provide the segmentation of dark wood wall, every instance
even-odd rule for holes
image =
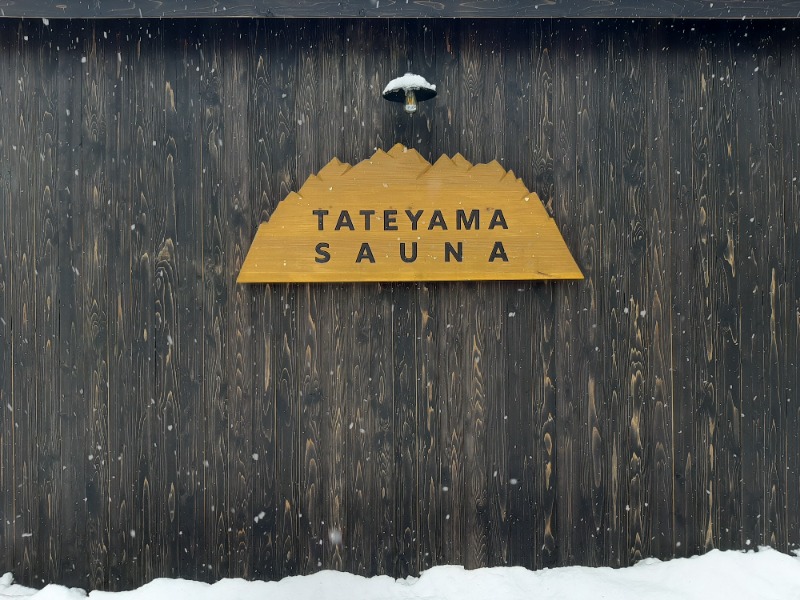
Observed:
[[[62,0],[0,0],[0,17],[64,19],[147,18],[222,18],[245,17],[312,18],[532,18],[697,18],[736,19],[773,18],[796,19],[800,14],[800,0],[680,0],[647,0],[543,0],[539,2],[521,2],[517,0],[447,0],[407,2],[367,0],[238,0],[234,3],[225,3],[218,0],[139,0],[93,0],[89,2],[66,2]]]
[[[662,558],[767,544],[786,551],[800,544],[800,95],[800,31],[786,22],[452,21],[3,21],[0,30],[0,568],[26,583],[57,582],[102,589],[130,588],[158,576],[275,578],[324,569],[403,576],[443,563],[540,567],[573,564],[624,566],[649,555]],[[584,282],[236,286],[235,277],[257,226],[283,197],[335,156],[352,164],[399,141],[431,158],[459,152],[473,162],[501,161],[543,198],[587,277]],[[379,96],[386,81],[408,70],[425,75],[440,91],[413,119]]]

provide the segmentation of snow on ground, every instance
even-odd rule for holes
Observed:
[[[633,567],[624,569],[569,567],[529,572],[521,567],[480,569],[469,571],[457,566],[439,566],[425,572],[418,578],[395,580],[385,576],[368,578],[332,571],[325,571],[306,577],[290,577],[278,582],[249,582],[238,579],[222,580],[212,585],[184,580],[158,579],[134,591],[115,593],[93,591],[87,596],[93,600],[177,600],[187,598],[193,600],[357,600],[483,600],[584,599],[645,600],[676,599],[721,600],[752,599],[800,600],[800,558],[786,555],[769,548],[750,553],[712,551],[704,556],[663,562],[653,559],[644,560]],[[11,573],[0,578],[0,600],[11,598],[32,598],[36,600],[75,600],[86,597],[85,591],[50,585],[39,591],[13,584]]]

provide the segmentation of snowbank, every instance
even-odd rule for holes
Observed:
[[[184,580],[158,579],[134,591],[116,593],[92,592],[87,596],[93,600],[174,600],[180,598],[199,600],[237,599],[242,600],[379,600],[432,599],[484,600],[491,597],[506,600],[607,598],[617,600],[667,599],[728,600],[761,598],[779,600],[800,599],[800,558],[789,556],[768,548],[747,553],[712,551],[704,556],[663,562],[650,558],[628,569],[569,567],[534,572],[518,567],[481,569],[469,571],[457,566],[441,566],[430,569],[417,578],[394,580],[386,576],[369,578],[331,571],[324,571],[310,576],[287,578],[279,582],[249,582],[237,579],[222,580],[212,585]],[[38,600],[73,600],[87,597],[84,591],[50,585],[39,591],[13,584],[12,576],[7,574],[0,579],[0,600],[23,597]]]

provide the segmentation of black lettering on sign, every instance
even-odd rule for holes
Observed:
[[[370,232],[371,226],[371,216],[375,215],[375,210],[371,210],[365,209],[358,212],[365,217],[365,230]]]
[[[509,261],[502,242],[496,240],[488,262],[493,262],[499,258],[505,262]]]
[[[466,212],[462,209],[457,209],[456,214],[457,226],[457,230],[465,229],[470,230],[474,226],[476,230],[480,229],[480,211],[476,209],[471,210],[469,218],[466,217]]]
[[[404,263],[412,263],[416,261],[417,257],[417,242],[412,242],[412,252],[411,257],[408,257],[406,253],[406,243],[400,243],[400,256]]]
[[[498,226],[502,227],[504,229],[508,229],[508,226],[504,217],[502,210],[496,209],[494,212],[489,228],[491,230]]]
[[[361,263],[365,258],[371,263],[375,263],[375,259],[370,247],[368,243],[362,243],[357,257],[355,263]]]
[[[417,231],[418,222],[422,215],[424,211],[421,209],[414,213],[408,208],[405,212],[408,217],[410,221],[412,226],[412,230]]]
[[[396,223],[397,210],[384,210],[384,231],[397,231],[398,227]]]
[[[346,227],[351,231],[356,230],[354,226],[348,211],[346,210],[341,210],[335,229],[338,232],[342,227]]]
[[[321,231],[323,230],[323,223],[324,215],[328,215],[328,210],[320,209],[315,209],[317,210],[312,210],[312,214],[316,215],[318,218],[318,230]]]
[[[459,263],[463,262],[463,242],[457,242],[457,251],[450,242],[445,242],[445,262],[451,262],[451,256]]]
[[[327,249],[330,248],[330,244],[326,242],[321,242],[317,244],[315,249],[318,255],[315,259],[315,262],[320,263],[320,264],[330,262],[331,256]]]
[[[443,231],[448,229],[447,225],[445,221],[441,210],[437,209],[434,212],[430,222],[428,226],[428,230],[431,230],[435,227],[440,227]]]

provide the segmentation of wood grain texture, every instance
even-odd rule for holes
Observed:
[[[110,161],[110,149],[107,141],[109,82],[104,76],[105,48],[90,31],[76,37],[76,44],[83,56],[81,60],[85,66],[80,74],[86,93],[82,96],[80,168],[83,172],[79,187],[84,204],[83,223],[84,250],[79,263],[81,297],[84,307],[81,329],[83,337],[90,342],[79,355],[83,364],[82,382],[88,403],[87,444],[81,457],[88,462],[86,498],[89,517],[87,525],[91,588],[104,588],[109,585],[110,507],[108,502],[111,471],[109,412],[109,335],[108,250],[109,242],[107,234],[108,218],[106,194],[109,188],[109,175],[105,168]]]
[[[784,200],[785,240],[785,287],[786,309],[784,326],[787,336],[785,357],[797,357],[800,350],[800,178],[795,174],[800,166],[800,151],[794,142],[800,134],[797,121],[793,119],[778,132],[782,143],[782,154],[786,163],[784,167],[792,174],[782,189]],[[800,403],[797,399],[797,393],[800,388],[800,361],[789,359],[784,385],[786,420],[783,429],[787,464],[785,471],[786,479],[787,535],[787,547],[794,549],[800,546],[800,542],[796,541],[800,532],[800,515],[790,508],[800,503],[800,439],[793,434],[800,426]],[[778,71],[780,86],[778,103],[780,108],[777,118],[782,119],[798,110],[798,97],[787,92],[792,88],[793,73],[800,63],[800,58],[792,54],[791,58],[781,62]],[[781,27],[779,32],[775,30],[775,37],[780,45],[779,55],[789,52],[794,42],[790,33]]]
[[[228,576],[251,578],[252,552],[252,530],[255,518],[259,513],[254,510],[252,494],[254,468],[261,455],[252,436],[253,412],[253,340],[254,336],[252,304],[254,295],[248,290],[240,290],[233,287],[231,269],[239,268],[245,256],[252,215],[251,204],[253,197],[249,167],[250,147],[250,133],[249,113],[239,107],[246,106],[251,94],[249,73],[252,62],[249,54],[231,53],[229,49],[241,36],[251,37],[250,23],[238,23],[224,39],[222,54],[225,58],[225,66],[222,71],[223,127],[220,140],[223,150],[222,172],[227,174],[223,183],[225,191],[224,262],[224,286],[227,290],[232,319],[228,320],[225,334],[227,353],[224,372],[227,377],[229,421],[227,436],[229,476],[226,503],[230,519]],[[233,98],[241,99],[234,103]]]
[[[647,80],[647,93],[652,98],[659,98],[661,102],[651,102],[645,113],[648,125],[645,152],[648,203],[644,209],[644,224],[649,253],[646,310],[650,317],[647,323],[647,336],[650,341],[646,349],[649,368],[646,382],[645,403],[648,407],[648,417],[644,425],[649,447],[650,477],[645,487],[646,521],[651,554],[669,555],[672,551],[674,542],[672,513],[674,497],[673,458],[673,438],[672,434],[674,402],[672,358],[670,341],[673,324],[673,315],[669,307],[669,292],[674,285],[670,265],[673,250],[667,224],[672,220],[671,203],[657,203],[652,199],[669,197],[670,174],[660,167],[670,160],[670,134],[669,111],[665,103],[669,97],[667,80],[650,75]],[[651,26],[646,29],[650,48],[660,48],[669,42],[669,37]],[[646,59],[650,62],[643,67],[650,73],[655,73],[658,53],[651,51]]]
[[[464,405],[460,389],[463,343],[461,285],[441,285],[431,287],[436,298],[433,304],[435,333],[433,337],[438,338],[437,379],[435,383],[428,377],[438,394],[438,414],[431,416],[438,421],[436,469],[438,473],[438,495],[435,499],[439,529],[436,540],[430,542],[433,564],[463,564],[463,480],[462,434],[461,427]],[[459,50],[460,46],[460,23],[438,21],[427,25],[422,35],[427,42],[422,53],[423,65],[440,84],[439,88],[446,101],[423,105],[419,115],[424,118],[426,137],[430,150],[426,153],[423,147],[420,151],[429,160],[433,160],[434,153],[447,145],[461,131],[460,120],[446,107],[461,98]],[[436,45],[433,40],[442,40],[442,45]]]
[[[276,326],[273,322],[274,303],[278,301],[271,286],[252,290],[253,347],[251,356],[253,375],[253,409],[252,430],[254,455],[258,459],[253,466],[252,491],[252,577],[270,579],[275,577],[276,561],[278,511],[276,505],[276,468],[278,464],[276,453],[276,387],[277,379],[273,370],[273,354],[277,352]],[[256,110],[258,106],[276,101],[276,66],[269,48],[274,41],[268,37],[266,27],[254,24],[249,31],[253,41],[249,59],[255,68],[249,70],[250,86],[247,113],[256,115],[247,133],[250,150],[247,157],[252,178],[252,194],[250,202],[251,222],[260,222],[274,208],[275,172],[268,146],[277,129],[274,125],[277,121]]]
[[[13,347],[9,342],[13,335],[12,309],[13,305],[12,286],[12,270],[11,226],[14,214],[11,170],[3,170],[0,182],[0,332],[2,336],[0,347],[0,407],[4,407],[0,415],[0,489],[7,490],[14,488],[13,443],[14,422],[12,411],[8,409],[12,399]],[[14,494],[4,493],[0,502],[0,541],[5,549],[0,560],[3,568],[7,571],[14,568],[14,557],[15,541],[12,521],[7,517],[13,514]],[[13,105],[8,91],[11,87],[11,69],[0,70],[0,105],[3,116],[13,113]],[[10,164],[11,141],[9,128],[12,124],[7,117],[0,120],[0,158],[5,165]],[[8,35],[9,29],[6,24],[2,29],[5,34],[0,42],[3,56],[11,54],[8,48],[13,37]]]
[[[348,336],[336,368],[348,375],[349,385],[343,398],[344,410],[348,411],[349,397],[364,397],[350,411],[344,422],[347,444],[343,459],[346,466],[344,486],[349,500],[339,508],[345,525],[341,542],[349,555],[343,566],[347,571],[363,574],[392,572],[393,524],[393,487],[392,475],[394,471],[391,380],[392,348],[392,290],[390,286],[367,285],[350,288],[343,287],[340,292],[346,300],[351,316],[342,321]],[[344,136],[345,155],[349,157],[369,154],[369,149],[379,142],[384,107],[371,101],[366,94],[346,94],[342,95],[344,128],[365,128],[365,136]],[[347,75],[343,83],[343,90],[356,88],[363,80],[373,89],[382,88],[378,76],[386,56],[361,53],[357,44],[344,43],[344,70]],[[344,32],[345,40],[363,39],[367,45],[379,44],[384,29],[367,27],[365,23],[352,21],[346,24]],[[344,311],[333,309],[334,315]],[[348,355],[347,347],[354,350]]]
[[[60,416],[62,424],[61,456],[62,468],[60,485],[63,500],[59,507],[62,525],[62,563],[61,579],[69,586],[84,586],[89,581],[86,557],[88,507],[85,501],[75,501],[85,499],[87,462],[75,459],[84,455],[86,444],[86,406],[81,367],[83,339],[80,334],[80,324],[83,313],[79,266],[84,247],[81,232],[81,216],[84,212],[79,186],[80,177],[81,95],[80,61],[66,59],[73,31],[69,27],[57,32],[56,38],[65,50],[58,58],[58,109],[56,113],[59,145],[58,162],[58,231],[60,263],[58,276],[59,296],[59,331],[58,335],[59,357]]]
[[[228,576],[275,579],[325,568],[401,577],[438,564],[552,566],[573,563],[622,566],[649,555],[661,558],[768,543],[784,551],[797,547],[800,456],[798,437],[798,196],[798,33],[785,23],[527,21],[503,22],[455,20],[249,21],[5,21],[0,28],[0,563],[26,585],[50,581],[88,588],[127,589],[164,574],[211,581]],[[258,225],[336,155],[354,165],[397,142],[413,146],[426,161],[458,152],[478,163],[496,159],[539,195],[543,209],[554,216],[586,279],[569,285],[542,282],[236,286],[234,277]],[[382,85],[407,69],[428,74],[441,93],[411,118],[379,97]]]
[[[779,133],[782,98],[785,93],[781,88],[775,29],[771,28],[758,33],[758,41],[764,45],[755,52],[756,66],[753,74],[761,90],[759,127],[763,150],[761,166],[768,182],[765,190],[767,203],[774,206],[766,216],[762,255],[768,270],[762,277],[765,293],[765,335],[763,405],[764,500],[766,505],[764,516],[763,536],[764,542],[778,548],[787,548],[787,519],[790,508],[786,503],[786,482],[787,460],[784,434],[787,406],[785,399],[785,373],[778,366],[785,351],[788,330],[786,288],[786,243],[785,208],[783,189],[787,177],[782,140]]]
[[[195,142],[202,136],[202,116],[200,110],[200,83],[196,75],[199,58],[192,40],[191,25],[186,23],[165,46],[165,76],[164,89],[166,141],[168,148],[165,158],[169,169],[168,191],[175,201],[174,221],[175,231],[175,273],[177,280],[174,284],[176,326],[171,334],[174,342],[178,393],[175,429],[178,437],[177,460],[178,467],[175,511],[178,527],[176,549],[177,572],[182,577],[202,581],[209,571],[201,566],[207,531],[195,526],[204,513],[202,481],[204,473],[204,448],[202,443],[207,406],[202,402],[203,336],[203,304],[197,301],[196,292],[202,285],[203,268],[202,259],[203,241],[201,180],[194,176],[194,167],[200,160],[203,146]]]
[[[648,503],[645,493],[649,486],[651,441],[646,438],[649,414],[652,404],[646,390],[649,367],[646,351],[650,343],[647,324],[651,322],[647,262],[651,260],[649,242],[646,236],[647,170],[645,150],[648,146],[645,104],[648,74],[640,49],[646,39],[645,27],[633,29],[625,39],[610,45],[609,59],[617,63],[608,67],[611,73],[611,104],[617,108],[610,113],[609,128],[615,131],[610,178],[617,181],[623,198],[618,214],[624,233],[625,272],[620,287],[629,311],[622,319],[625,328],[620,358],[623,363],[624,409],[627,443],[623,445],[624,477],[628,488],[622,496],[625,500],[628,564],[632,564],[649,554],[649,533],[646,529]]]
[[[566,279],[582,279],[582,274],[560,235],[555,221],[547,214],[537,195],[531,192],[496,160],[474,165],[458,154],[451,158],[443,154],[432,166],[415,150],[396,143],[387,153],[381,150],[352,167],[335,158],[280,204],[271,220],[260,225],[237,277],[238,283],[322,283],[408,281]],[[490,107],[502,102],[495,85],[496,100],[485,105]],[[497,149],[484,152],[497,156]]]
[[[13,292],[16,302],[14,360],[20,368],[31,364],[33,368],[24,369],[23,376],[16,368],[12,382],[12,403],[15,415],[15,533],[22,538],[21,551],[15,558],[16,567],[30,577],[34,565],[43,558],[39,554],[38,542],[33,538],[45,532],[39,526],[41,517],[35,491],[37,487],[41,458],[38,445],[40,412],[40,392],[36,366],[43,347],[46,322],[39,333],[39,318],[44,317],[37,310],[40,280],[37,269],[41,244],[47,242],[38,231],[39,214],[48,200],[43,193],[43,169],[35,169],[33,165],[37,146],[46,147],[42,134],[43,116],[40,112],[40,94],[35,93],[36,82],[28,82],[27,86],[16,86],[15,97],[17,114],[15,155],[19,176],[15,197],[19,218],[12,226],[13,238],[12,247],[21,259],[12,267],[14,275]],[[19,64],[36,61],[34,50],[24,45],[18,45]]]
[[[275,343],[272,355],[272,368],[276,378],[275,425],[276,495],[275,499],[276,521],[276,548],[275,577],[279,578],[298,572],[300,553],[298,531],[300,510],[300,463],[299,422],[300,398],[298,373],[300,357],[296,350],[300,333],[301,321],[298,312],[298,286],[272,286],[272,321],[275,326]],[[281,198],[297,186],[297,139],[295,135],[296,117],[295,101],[298,92],[295,88],[298,72],[296,61],[280,60],[281,53],[289,49],[291,54],[297,50],[298,30],[281,28],[273,31],[269,28],[265,34],[270,40],[267,49],[271,74],[273,79],[272,104],[275,114],[266,116],[272,124],[265,142],[271,160],[267,173],[272,186],[271,202],[277,203],[276,192]]]
[[[130,147],[135,138],[133,129],[135,98],[130,94],[132,73],[123,68],[111,70],[112,91],[108,100],[109,125],[106,130],[111,159],[108,171],[111,182],[108,195],[109,221],[109,285],[111,308],[110,319],[114,326],[109,329],[110,360],[109,365],[109,393],[112,398],[122,398],[138,389],[140,383],[132,372],[130,360],[135,333],[131,316],[134,309],[131,280],[132,266],[132,239],[131,222],[132,208],[128,199],[130,192],[125,165],[129,152],[122,150]],[[113,498],[111,520],[114,539],[109,555],[109,586],[116,589],[124,578],[126,567],[140,575],[143,564],[140,560],[136,540],[136,532],[142,535],[135,518],[137,505],[135,487],[130,483],[138,477],[139,462],[135,456],[130,441],[140,437],[140,408],[137,401],[130,403],[114,401],[109,406],[109,456],[114,457],[111,461],[111,479],[109,497]],[[104,70],[113,65],[123,66],[116,55],[125,51],[125,64],[129,64],[128,50],[123,49],[120,44],[121,32],[111,31],[114,40],[104,58]],[[102,26],[92,29],[92,39],[107,39],[110,30]]]
[[[469,285],[464,293],[465,314],[462,323],[463,346],[462,350],[463,378],[460,401],[464,403],[464,420],[462,426],[464,470],[464,565],[468,568],[480,568],[488,565],[489,508],[487,466],[487,411],[486,384],[487,363],[484,358],[487,340],[487,323],[491,315],[477,309],[485,300],[486,284]],[[460,90],[461,98],[464,108],[458,118],[462,130],[461,143],[478,147],[485,156],[490,151],[469,127],[469,123],[477,121],[484,114],[485,106],[482,101],[484,96],[482,63],[485,57],[476,33],[476,23],[469,22],[461,25],[459,46],[462,59]]]
[[[60,574],[62,557],[60,537],[57,533],[61,527],[59,506],[62,500],[60,481],[62,468],[61,454],[60,391],[58,378],[50,376],[58,370],[58,318],[59,312],[58,279],[60,256],[58,250],[57,181],[58,139],[54,108],[57,104],[58,84],[52,52],[52,36],[50,32],[43,32],[38,42],[42,49],[37,58],[38,67],[45,76],[40,83],[39,129],[35,138],[42,151],[40,158],[43,162],[40,182],[33,192],[41,197],[35,232],[37,252],[35,267],[37,296],[36,303],[37,399],[36,425],[39,457],[37,471],[34,475],[37,487],[42,491],[36,503],[40,532],[35,543],[40,560],[51,571]]]
[[[204,515],[209,535],[204,546],[205,559],[201,565],[209,571],[209,578],[216,579],[229,572],[229,549],[230,507],[227,502],[228,478],[228,431],[230,427],[229,409],[226,396],[229,392],[226,366],[226,321],[231,315],[226,308],[229,296],[225,273],[225,237],[227,230],[225,214],[226,192],[223,166],[224,104],[222,72],[227,66],[222,39],[207,32],[198,39],[200,61],[199,67],[202,123],[200,170],[202,196],[203,234],[203,305],[204,309],[203,402],[206,409],[205,432],[204,481],[205,498]]]
[[[530,403],[531,419],[529,433],[523,430],[522,436],[532,436],[532,497],[525,502],[532,504],[533,548],[538,549],[531,558],[533,568],[540,568],[558,564],[558,549],[556,543],[556,464],[555,325],[554,287],[532,284],[531,297],[526,303],[532,312],[531,330],[521,332],[531,339],[531,386],[521,401]],[[528,107],[528,114],[522,116],[530,131],[526,150],[531,166],[533,180],[548,211],[552,209],[554,189],[554,115],[553,92],[554,60],[558,60],[552,28],[543,26],[527,32],[527,40],[521,40],[522,64],[532,64],[532,74],[530,85],[526,84],[523,97]],[[524,546],[518,548],[518,553],[525,553]],[[527,365],[520,363],[520,369],[524,371]],[[519,532],[516,527],[512,532],[512,536]],[[523,154],[521,164],[527,164]]]
[[[554,357],[556,374],[555,387],[555,476],[559,509],[555,521],[555,534],[561,561],[567,564],[581,564],[585,559],[584,552],[588,549],[575,516],[579,513],[589,488],[582,479],[585,472],[582,467],[588,456],[586,430],[577,424],[585,422],[584,412],[587,400],[589,368],[585,368],[572,377],[568,375],[569,365],[575,362],[585,364],[586,357],[580,333],[583,328],[578,299],[580,291],[591,289],[591,284],[585,287],[570,286],[555,290],[559,297],[555,329],[556,352]],[[580,50],[573,51],[571,37],[564,32],[554,43],[558,44],[555,55],[553,75],[553,160],[554,186],[560,193],[552,198],[551,209],[557,218],[568,220],[570,224],[564,231],[571,244],[575,245],[582,234],[576,212],[588,199],[577,202],[579,175],[577,168],[578,121],[566,109],[571,106],[578,92],[577,61],[581,54]],[[581,480],[579,485],[570,484]]]
[[[503,328],[496,339],[501,342],[499,350],[500,356],[492,362],[497,366],[495,385],[505,382],[498,395],[504,396],[503,411],[494,413],[497,423],[501,418],[505,436],[500,442],[505,446],[503,481],[505,496],[502,502],[492,500],[492,505],[503,520],[503,528],[493,528],[492,545],[499,550],[504,563],[530,567],[530,554],[521,550],[534,544],[534,510],[532,496],[535,486],[533,465],[536,439],[530,427],[532,404],[529,398],[531,387],[532,339],[530,335],[533,326],[532,301],[532,288],[528,285],[511,284],[505,289],[506,297],[501,308]],[[529,32],[515,31],[514,40],[504,52],[504,61],[508,68],[507,76],[499,84],[506,109],[506,115],[513,128],[523,130],[528,122],[528,106],[535,103],[528,95],[530,88],[521,86],[521,76],[528,69],[526,36]],[[504,136],[501,152],[504,159],[513,168],[527,159],[527,148],[519,146],[513,137]],[[500,484],[492,467],[491,481]],[[507,544],[498,544],[501,539],[509,539]]]
[[[419,412],[417,406],[417,364],[415,358],[415,343],[418,333],[416,290],[419,284],[394,284],[393,289],[392,317],[393,362],[394,368],[392,389],[395,440],[394,449],[395,474],[393,495],[395,499],[393,573],[406,574],[415,572],[418,568],[415,540],[416,536],[419,510],[417,490],[417,416]]]
[[[124,0],[100,0],[88,5],[77,3],[66,4],[58,0],[32,0],[22,3],[5,0],[0,6],[0,16],[33,18],[159,18],[279,17],[396,18],[436,17],[449,18],[552,18],[556,17],[623,18],[706,18],[729,19],[754,18],[796,18],[800,8],[800,4],[795,0],[723,0],[711,3],[700,0],[689,0],[680,3],[664,0],[659,0],[645,4],[631,0],[616,0],[600,3],[589,0],[572,1],[554,0],[540,4],[521,3],[513,0],[496,0],[490,3],[478,3],[461,0],[446,0],[434,3],[391,3],[382,5],[365,0],[297,2],[285,0],[252,0],[239,2],[233,6],[222,5],[211,0],[202,0],[189,5],[178,0],[170,0],[134,5]]]
[[[720,72],[718,66],[701,74],[711,92],[708,107],[704,106],[702,123],[710,141],[708,157],[714,166],[713,193],[717,200],[714,214],[708,216],[714,226],[711,232],[713,262],[715,321],[719,324],[715,333],[713,375],[716,389],[717,421],[716,426],[717,440],[715,445],[716,475],[713,492],[716,498],[717,547],[727,549],[738,546],[740,542],[736,538],[741,529],[740,498],[742,477],[740,461],[741,454],[740,405],[733,390],[740,380],[740,320],[738,299],[741,293],[737,276],[737,257],[740,245],[739,222],[741,195],[737,193],[735,158],[730,150],[736,137],[734,116],[737,112],[737,93],[730,68]],[[722,65],[731,62],[732,40],[714,37],[714,54],[722,57]],[[721,115],[712,122],[708,115]]]
[[[694,444],[693,431],[696,412],[695,403],[697,357],[694,352],[697,329],[691,325],[697,309],[692,297],[698,284],[675,286],[670,289],[670,305],[674,316],[671,335],[674,389],[673,436],[674,451],[672,468],[675,485],[673,506],[674,556],[692,555],[700,552],[699,536],[701,528],[698,524],[702,511],[695,478],[696,448]],[[696,95],[699,64],[699,48],[677,50],[690,33],[683,27],[676,32],[670,45],[670,68],[674,74],[666,80],[669,99],[670,152],[671,246],[675,249],[670,260],[671,275],[674,281],[695,280],[694,271],[699,261],[698,249],[695,243],[697,224],[694,196],[701,190],[693,183],[692,146],[692,128],[680,125],[691,121],[691,115],[698,113]]]

